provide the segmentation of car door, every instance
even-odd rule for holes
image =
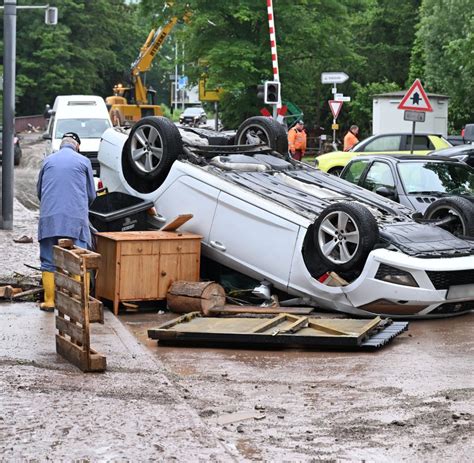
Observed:
[[[429,137],[426,135],[415,135],[413,142],[413,151],[415,151],[419,154],[426,154],[434,150],[435,148]],[[411,152],[412,135],[404,135],[402,142],[402,151],[406,151],[407,153]]]
[[[366,189],[377,193],[394,200],[398,200],[398,193],[394,173],[391,166],[388,162],[378,161],[374,161],[367,170],[367,172],[361,180],[360,185],[361,186]]]
[[[367,159],[354,159],[348,164],[341,174],[341,178],[354,184],[358,185],[360,180],[364,175],[365,171],[371,162]]]
[[[211,231],[209,252],[211,257],[229,267],[255,278],[265,278],[278,285],[283,289],[287,287],[299,226],[256,205],[250,200],[236,197],[222,191],[218,199],[218,203]]]
[[[397,152],[401,150],[402,136],[400,135],[382,135],[375,138],[359,149],[354,150],[360,152]]]

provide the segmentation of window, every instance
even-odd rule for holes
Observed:
[[[367,189],[374,191],[378,188],[382,186],[395,190],[395,183],[393,175],[390,167],[387,163],[381,162],[374,162],[369,169],[366,178],[365,178],[362,186]]]
[[[370,161],[368,160],[357,160],[359,161],[354,161],[350,164],[348,168],[344,173],[342,177],[343,178],[351,183],[358,184],[360,178],[366,167]]]
[[[401,135],[392,135],[390,136],[382,136],[375,139],[369,142],[366,146],[362,148],[362,151],[367,152],[390,151],[399,151],[400,149]]]
[[[428,136],[420,135],[415,135],[414,140],[413,150],[434,150],[435,148],[429,139]],[[411,148],[411,135],[407,135],[405,138],[405,146],[401,148],[404,150],[409,151]]]

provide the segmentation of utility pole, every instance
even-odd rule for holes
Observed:
[[[4,44],[4,55],[3,63],[4,67],[3,90],[3,120],[2,159],[1,212],[0,229],[13,230],[13,209],[14,187],[14,150],[13,143],[15,128],[15,84],[16,76],[15,72],[16,64],[16,23],[17,9],[45,9],[45,23],[49,25],[56,25],[58,12],[57,8],[47,5],[43,6],[17,6],[16,0],[4,0],[3,10],[4,18],[4,34],[3,38]]]
[[[175,41],[175,71],[174,92],[174,98],[175,96],[174,103],[174,110],[178,110],[178,44],[176,40]]]
[[[13,146],[14,130],[15,100],[16,28],[16,0],[4,0],[4,53],[3,108],[2,173],[2,209],[1,228],[7,230],[13,230],[13,206],[14,184],[14,150]]]

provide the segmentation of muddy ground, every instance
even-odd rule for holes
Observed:
[[[84,375],[55,355],[53,316],[38,311],[35,304],[2,304],[0,311],[0,456],[3,460],[24,459],[42,460],[49,459],[200,461],[470,461],[474,452],[474,385],[473,334],[474,314],[443,320],[411,322],[409,330],[386,347],[376,352],[358,352],[192,348],[164,347],[147,338],[147,330],[170,318],[170,314],[158,314],[159,307],[136,313],[123,314],[117,319],[108,311],[105,326],[94,326],[93,346],[107,357],[108,371],[99,375]],[[36,212],[22,209],[18,202],[14,225],[24,227],[10,232],[0,231],[0,252],[11,252],[2,256],[2,271],[24,271],[23,260],[28,259],[37,264],[36,243],[12,246],[10,238],[35,229]],[[31,158],[16,171],[16,197],[30,208],[36,207],[31,192],[41,151],[37,134],[31,136]]]

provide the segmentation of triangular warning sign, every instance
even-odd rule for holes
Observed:
[[[419,79],[416,79],[415,81],[407,92],[398,106],[398,109],[404,110],[423,111],[432,112],[433,109],[427,96]]]
[[[330,107],[330,109],[333,115],[334,119],[337,119],[339,113],[342,107],[343,103],[342,101],[333,100],[329,100],[328,102]]]

